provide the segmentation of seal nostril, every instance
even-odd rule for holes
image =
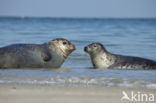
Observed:
[[[86,48],[85,46],[84,51],[87,51],[87,47]]]

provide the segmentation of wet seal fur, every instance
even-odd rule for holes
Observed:
[[[57,38],[47,43],[41,44],[15,44],[3,47],[0,48],[0,68],[59,68],[70,53],[76,49],[74,45],[69,42],[68,40],[61,38]]]
[[[85,47],[84,46],[84,51],[88,53],[90,55],[92,63],[95,68],[103,68],[120,69],[156,69],[156,61],[151,60],[139,57],[127,56],[120,55],[114,54],[111,53],[107,51],[101,43],[93,43],[89,45]]]

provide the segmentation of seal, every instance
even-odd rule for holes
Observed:
[[[49,42],[41,44],[15,44],[3,47],[0,48],[0,68],[59,68],[63,63],[70,53],[76,49],[75,46],[76,45],[71,44],[70,41],[67,40],[62,38],[59,38],[52,40]]]
[[[104,68],[117,69],[156,69],[156,62],[152,60],[147,59],[139,57],[130,56],[126,56],[115,54],[113,54],[107,51],[101,43],[93,43],[89,45],[85,47],[84,46],[84,51],[88,53],[90,55],[92,63],[95,69],[96,68],[102,68],[106,69]]]

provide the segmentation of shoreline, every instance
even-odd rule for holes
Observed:
[[[122,95],[123,97],[122,91],[125,91],[128,95],[132,90],[134,93],[138,93],[153,94],[155,97],[156,95],[156,90],[150,89],[143,89],[119,88],[105,88],[87,87],[71,87],[53,86],[0,86],[0,103],[123,103],[129,103],[132,101],[125,100],[121,101]],[[156,100],[154,97],[155,101],[153,103],[156,101]],[[132,102],[135,103],[135,101]],[[138,101],[136,102],[138,103]],[[151,101],[150,103],[152,103]]]

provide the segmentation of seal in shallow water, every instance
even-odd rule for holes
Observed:
[[[95,68],[103,68],[120,69],[156,69],[156,62],[154,61],[138,57],[128,56],[126,56],[118,55],[110,53],[106,50],[102,44],[98,43],[93,43],[89,45],[85,47],[84,46],[84,51],[88,53],[89,53],[89,54],[91,58],[92,63]]]
[[[75,46],[68,41],[68,40],[60,38],[57,38],[47,43],[41,44],[15,44],[0,48],[0,68],[57,68],[61,66],[61,65],[70,53],[75,50]]]

